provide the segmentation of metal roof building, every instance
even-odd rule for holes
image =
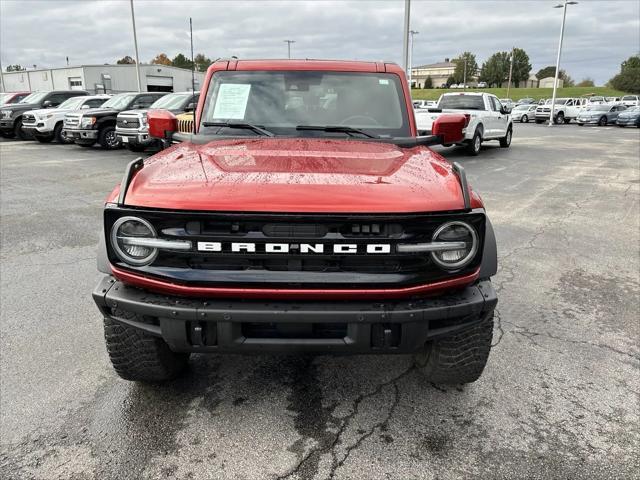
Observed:
[[[136,65],[132,64],[117,64],[115,65],[83,65],[79,66],[44,69],[38,69],[10,72],[2,72],[2,80],[0,84],[0,91],[5,92],[62,90],[75,89],[98,93],[118,93],[138,90],[137,84]],[[192,74],[191,70],[170,66],[150,64],[140,64],[140,74],[142,91],[163,91],[170,92],[191,90],[192,84]],[[195,72],[195,87],[198,91],[204,79],[204,73]]]

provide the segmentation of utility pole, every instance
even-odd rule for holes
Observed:
[[[409,56],[409,60],[408,77],[409,85],[411,88],[412,82],[412,73],[413,53],[414,39],[414,35],[419,34],[419,32],[414,30],[410,30],[409,32],[410,34],[410,38],[411,42],[409,52],[410,52]]]
[[[130,0],[131,14],[132,23],[133,29],[133,34],[135,51],[136,61],[136,68],[137,80],[138,92],[142,91],[141,87],[140,66],[138,49],[136,29],[134,10],[133,0]]]
[[[409,44],[410,18],[410,0],[405,0],[404,23],[403,53],[403,68],[408,80],[410,76],[410,73],[408,73],[409,63]]]
[[[284,40],[285,43],[287,43],[288,53],[288,58],[291,59],[291,44],[296,43],[294,40]]]
[[[564,4],[559,4],[552,8],[563,8],[563,16],[561,26],[559,42],[557,55],[556,66],[553,89],[552,100],[550,111],[549,127],[550,126],[554,125],[555,100],[556,100],[557,87],[559,75],[559,71],[562,47],[567,8],[568,5],[575,5],[579,2],[573,1],[564,0]]]
[[[512,50],[511,55],[511,59],[509,72],[509,76],[507,90],[507,98],[509,98],[510,88],[512,80],[512,74],[514,62],[514,55],[515,47],[513,47]]]
[[[6,92],[4,81],[4,77],[1,63],[1,59],[0,62],[0,84],[2,91],[2,92]]]

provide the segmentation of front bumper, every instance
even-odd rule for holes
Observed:
[[[14,123],[15,119],[11,118],[12,119],[1,119],[0,122],[0,130],[5,131],[13,131],[14,127]]]
[[[63,132],[69,140],[94,140],[98,138],[98,130],[86,129],[71,129],[63,128]]]
[[[576,123],[583,124],[598,124],[599,120],[599,116],[598,118],[582,118],[578,117],[577,119],[576,117]]]
[[[431,298],[385,302],[321,301],[257,301],[226,299],[194,299],[156,294],[123,284],[110,276],[105,276],[94,290],[93,298],[103,315],[115,321],[164,339],[173,351],[210,353],[223,352],[231,353],[300,352],[327,354],[410,353],[420,350],[429,339],[452,334],[478,323],[492,313],[497,303],[497,296],[489,280],[480,281],[460,291]],[[135,321],[120,315],[119,311],[132,312],[138,315]]]
[[[33,134],[41,133],[42,134],[49,134],[53,132],[53,128],[44,122],[40,122],[32,124],[24,124],[23,122],[22,129],[24,131]]]
[[[640,118],[618,118],[616,122],[617,125],[624,126],[635,126],[640,125]]]
[[[124,129],[116,127],[116,134],[122,143],[125,144],[130,143],[136,145],[150,145],[154,142],[153,138],[149,136],[148,130]]]

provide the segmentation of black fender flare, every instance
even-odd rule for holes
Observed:
[[[108,257],[106,245],[106,240],[105,236],[104,229],[101,229],[99,240],[97,247],[97,268],[100,272],[111,275],[112,271]]]
[[[488,217],[486,217],[485,226],[485,234],[482,261],[479,274],[479,278],[483,279],[493,277],[497,272],[497,245],[493,227]]]

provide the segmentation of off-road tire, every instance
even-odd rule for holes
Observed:
[[[38,142],[43,143],[50,143],[54,138],[54,136],[53,135],[49,136],[36,136],[34,135],[35,138]]]
[[[493,332],[493,312],[489,316],[476,325],[450,336],[441,338],[428,342],[423,351],[415,354],[415,366],[429,381],[439,384],[461,384],[474,382],[480,377],[486,365],[491,347]]]
[[[113,368],[120,377],[126,380],[145,382],[160,382],[169,380],[176,377],[186,368],[189,357],[189,353],[178,353],[171,351],[169,347],[161,338],[147,334],[139,330],[106,318],[104,318],[104,329],[106,346]],[[148,323],[144,317],[133,313],[119,310],[113,310],[114,316],[144,323]]]
[[[119,148],[121,146],[121,142],[117,141],[117,136],[115,135],[115,126],[106,126],[100,129],[98,137],[98,142],[100,146],[104,149],[111,150]],[[116,140],[112,140],[115,138]]]
[[[500,147],[503,148],[509,148],[512,138],[512,127],[508,127],[507,132],[505,136],[499,139]]]
[[[467,146],[467,153],[472,156],[477,156],[480,152],[482,141],[482,134],[481,129],[477,128],[474,133],[473,137]]]
[[[26,133],[22,130],[22,118],[20,118],[15,121],[14,128],[14,135],[16,139],[21,140],[26,140],[28,137]]]

